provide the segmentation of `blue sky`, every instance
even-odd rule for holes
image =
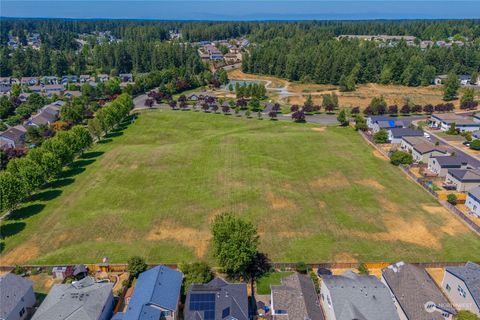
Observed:
[[[480,0],[459,1],[449,0],[410,0],[406,1],[398,0],[312,0],[308,1],[278,0],[209,1],[195,0],[142,0],[138,1],[126,0],[115,1],[111,0],[39,0],[35,1],[23,0],[0,0],[0,15],[4,17],[37,17],[60,18],[110,18],[133,19],[188,20],[286,20],[309,19],[327,20],[344,19],[426,19],[447,18],[451,19],[474,18],[480,18]]]

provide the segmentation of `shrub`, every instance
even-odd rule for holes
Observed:
[[[376,133],[374,134],[373,139],[375,143],[387,143],[388,141],[388,133],[386,130],[382,129]]]
[[[309,275],[313,282],[314,283],[315,289],[318,294],[320,286],[320,285],[318,277],[315,273],[314,271],[310,271]]]
[[[138,256],[132,256],[128,261],[128,265],[127,269],[131,276],[136,278],[141,273],[147,269],[147,265],[144,260],[144,259]]]
[[[447,198],[447,202],[453,205],[456,205],[457,203],[457,196],[454,194],[448,194]]]
[[[359,273],[365,275],[369,275],[370,273],[370,272],[367,266],[365,265],[367,264],[361,263],[358,268]]]
[[[26,273],[26,271],[27,271],[25,267],[19,265],[15,265],[13,271],[12,269],[12,273],[13,273],[17,275],[22,275]]]
[[[302,262],[297,262],[295,267],[296,271],[302,274],[307,274],[308,270],[308,266],[304,263],[306,262],[300,261]]]
[[[405,165],[409,165],[413,163],[413,158],[411,154],[407,152],[397,150],[393,152],[390,157],[390,161],[392,164],[397,166],[401,164]]]
[[[213,279],[214,275],[210,267],[207,263],[203,262],[193,262],[195,263],[181,264],[179,269],[184,273],[183,292],[186,295],[191,284],[197,283],[198,284],[207,283]]]
[[[475,139],[470,142],[470,148],[474,150],[480,150],[480,141],[479,139]]]

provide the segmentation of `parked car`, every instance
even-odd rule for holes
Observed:
[[[470,141],[464,141],[463,144],[464,145],[468,147],[470,147]]]

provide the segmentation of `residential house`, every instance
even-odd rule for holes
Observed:
[[[475,139],[480,139],[480,130],[476,130],[478,131],[474,131],[472,134],[472,138]]]
[[[10,91],[12,87],[10,84],[6,84],[0,83],[0,93],[1,95],[5,95],[9,94]]]
[[[31,86],[27,89],[30,89],[28,90],[34,93],[41,93],[43,91],[43,87],[39,85],[33,85],[35,86]]]
[[[133,82],[133,75],[130,73],[121,73],[120,75],[119,73],[119,77],[121,81],[122,82]]]
[[[446,176],[445,181],[445,185],[454,187],[457,191],[462,192],[468,191],[476,187],[480,186],[480,170],[476,169],[449,169]]]
[[[226,62],[233,63],[241,62],[242,58],[242,56],[241,54],[233,53],[228,53],[224,55],[224,59]]]
[[[422,49],[426,49],[434,45],[433,41],[427,40],[423,41],[421,41],[420,44],[420,48]]]
[[[40,80],[40,84],[45,85],[55,85],[59,84],[59,79],[55,76],[45,76]]]
[[[43,87],[43,91],[45,94],[50,96],[51,95],[55,94],[59,95],[63,93],[64,91],[64,86],[63,86],[59,84],[54,84],[50,85],[46,85]]]
[[[405,125],[404,121],[388,116],[371,116],[367,118],[367,124],[368,128],[372,130],[375,133],[383,129],[387,130],[393,128],[401,128],[405,127]]]
[[[428,170],[440,177],[445,177],[447,174],[449,169],[465,169],[469,168],[468,162],[467,158],[456,156],[436,156],[428,158]]]
[[[319,299],[312,280],[309,276],[295,273],[282,279],[280,285],[271,285],[271,298],[270,296],[273,320],[302,320],[306,319],[313,320],[323,320],[324,318],[319,305]]]
[[[89,75],[80,75],[79,80],[81,84],[90,82],[88,81],[93,81],[94,79],[94,77],[92,77]]]
[[[12,273],[7,273],[0,277],[0,319],[5,320],[22,320],[28,317],[30,307],[31,308],[35,306],[36,300],[31,281]]]
[[[34,126],[38,127],[41,125],[48,125],[55,122],[59,119],[60,111],[60,107],[59,107],[55,105],[48,105],[40,109],[38,113],[32,116],[27,120],[25,124],[28,126]]]
[[[471,80],[471,76],[467,75],[459,75],[458,77],[461,86],[465,86],[469,85]],[[448,76],[446,75],[439,75],[435,77],[434,82],[435,85],[441,85],[446,80]]]
[[[392,128],[388,130],[388,140],[393,144],[400,144],[403,137],[423,137],[423,131],[413,129],[409,128]]]
[[[441,85],[443,82],[447,77],[447,75],[439,75],[434,78],[434,84],[437,85]],[[438,41],[437,44],[438,46]]]
[[[439,129],[442,131],[448,131],[452,124],[455,124],[455,128],[462,132],[468,131],[472,132],[476,131],[480,129],[480,118],[476,117],[464,116],[452,113],[448,113],[444,114],[431,114],[430,120],[429,127]]]
[[[75,281],[69,284],[55,284],[50,291],[47,296],[34,315],[32,320],[64,320],[77,319],[100,320],[108,320],[111,316],[113,305],[113,298],[112,289],[114,284],[110,282],[97,282],[91,277],[86,277],[78,281]]]
[[[356,274],[351,271],[348,271],[342,275],[328,275],[322,276],[321,289],[321,305],[325,314],[326,320],[350,320],[354,319],[377,320],[399,320],[394,303],[387,287],[374,276],[365,276]]]
[[[468,191],[466,200],[465,204],[473,214],[479,218],[480,218],[480,187],[475,187]]]
[[[22,77],[20,81],[20,82],[22,85],[33,86],[38,84],[39,83],[37,78],[35,77]]]
[[[22,125],[16,125],[18,126],[10,127],[1,133],[0,134],[0,141],[3,149],[4,148],[20,148],[24,146],[25,140],[26,128]]]
[[[78,77],[75,75],[67,75],[62,77],[61,82],[62,85],[67,85],[69,83],[77,83],[78,81]]]
[[[248,300],[247,287],[245,283],[233,284],[229,283],[218,277],[206,284],[197,284],[191,285],[187,294],[184,311],[184,320],[213,320],[220,319],[227,320],[229,319],[244,320],[249,320]]]
[[[467,262],[464,266],[452,267],[446,267],[442,284],[442,288],[453,305],[458,310],[467,310],[479,316],[480,316],[480,265],[472,262]]]
[[[97,77],[98,81],[100,82],[104,82],[109,80],[109,75],[107,74],[99,74]]]
[[[456,313],[454,309],[434,282],[424,269],[404,262],[400,262],[389,266],[382,270],[382,281],[390,291],[394,300],[400,319],[405,320],[451,320]]]
[[[183,278],[182,273],[164,266],[158,266],[141,273],[139,276],[132,296],[125,311],[115,314],[115,319],[132,320],[155,319],[173,320],[178,318],[178,309],[180,294]]]
[[[197,101],[199,100],[199,96],[197,94],[193,93],[194,94],[191,94],[187,96],[187,100],[193,101]]]
[[[27,101],[29,96],[32,94],[28,93],[20,93],[18,97],[19,99],[22,103]]]
[[[12,83],[12,78],[10,77],[0,77],[0,84],[5,85],[9,85],[9,87]]]
[[[438,146],[422,137],[403,137],[401,141],[401,150],[407,151],[411,153],[414,161],[419,162],[428,163],[429,158],[437,156],[443,156],[448,154],[445,147],[438,145]]]
[[[81,97],[82,93],[79,91],[72,91],[68,90],[70,91],[65,91],[63,94],[64,97],[69,98],[77,97]]]

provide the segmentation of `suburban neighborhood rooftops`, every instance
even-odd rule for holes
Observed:
[[[454,123],[457,125],[478,125],[480,128],[480,123],[475,122],[472,118],[468,116],[464,116],[453,113],[446,113],[444,114],[432,114],[431,117],[436,119],[449,125]]]
[[[471,294],[474,299],[476,304],[480,309],[480,265],[472,262],[467,262],[465,266],[451,267],[446,267],[446,272],[448,272],[460,279],[464,282]]]
[[[18,126],[11,127],[4,131],[4,132],[0,133],[0,137],[7,138],[5,139],[12,140],[15,144],[15,146],[19,146],[23,145],[26,131],[25,127],[21,125],[16,125]]]
[[[407,143],[412,146],[412,148],[421,154],[430,153],[428,152],[437,151],[443,153],[447,153],[446,148],[442,146],[438,146],[427,140],[422,137],[403,137],[402,139]]]
[[[288,320],[302,320],[306,319],[315,320],[324,320],[319,305],[318,297],[316,293],[314,285],[310,277],[296,273],[282,279],[282,285],[272,285],[271,287],[273,308],[276,310],[286,310],[288,315]]]
[[[206,284],[195,284],[190,286],[185,305],[184,316],[184,320],[201,320],[230,319],[245,320],[249,319],[248,304],[247,288],[245,283],[233,284],[228,283],[222,279],[218,277]]]
[[[176,311],[177,309],[183,277],[182,273],[164,266],[157,266],[146,271],[140,274],[124,318],[129,320],[140,319],[147,319],[146,315],[150,316],[154,319],[159,319],[161,314],[160,308],[172,311]]]
[[[452,314],[456,314],[453,308],[424,269],[412,265],[400,262],[387,267],[382,270],[382,276],[395,297],[404,313],[406,314],[408,319],[425,320],[443,320],[445,319],[440,312],[432,312],[425,310],[425,305],[429,302],[433,302],[438,308]]]
[[[28,291],[32,286],[32,282],[24,278],[11,273],[8,273],[0,277],[0,319],[5,319],[14,309],[17,305],[20,299],[22,299]]]
[[[399,120],[392,119],[388,120],[382,120],[376,121],[376,122],[380,128],[388,128],[403,127],[404,125],[403,121]]]
[[[387,319],[392,320],[399,319],[389,291],[386,286],[382,283],[374,276],[362,276],[349,271],[342,275],[322,276],[323,282],[328,289],[332,298],[333,307],[337,320],[350,320],[354,319],[383,320]]]
[[[423,132],[422,131],[409,128],[391,128],[390,130],[394,138],[400,138],[406,136],[419,136],[419,137],[423,136]]]
[[[449,168],[448,173],[449,174],[460,181],[465,182],[480,182],[480,170],[472,169],[450,169]]]
[[[68,284],[58,284],[54,285],[47,296],[34,315],[32,320],[50,320],[55,319],[60,320],[64,319],[73,320],[87,320],[99,319],[112,293],[113,283],[96,283],[92,277],[87,277],[79,281]]]

